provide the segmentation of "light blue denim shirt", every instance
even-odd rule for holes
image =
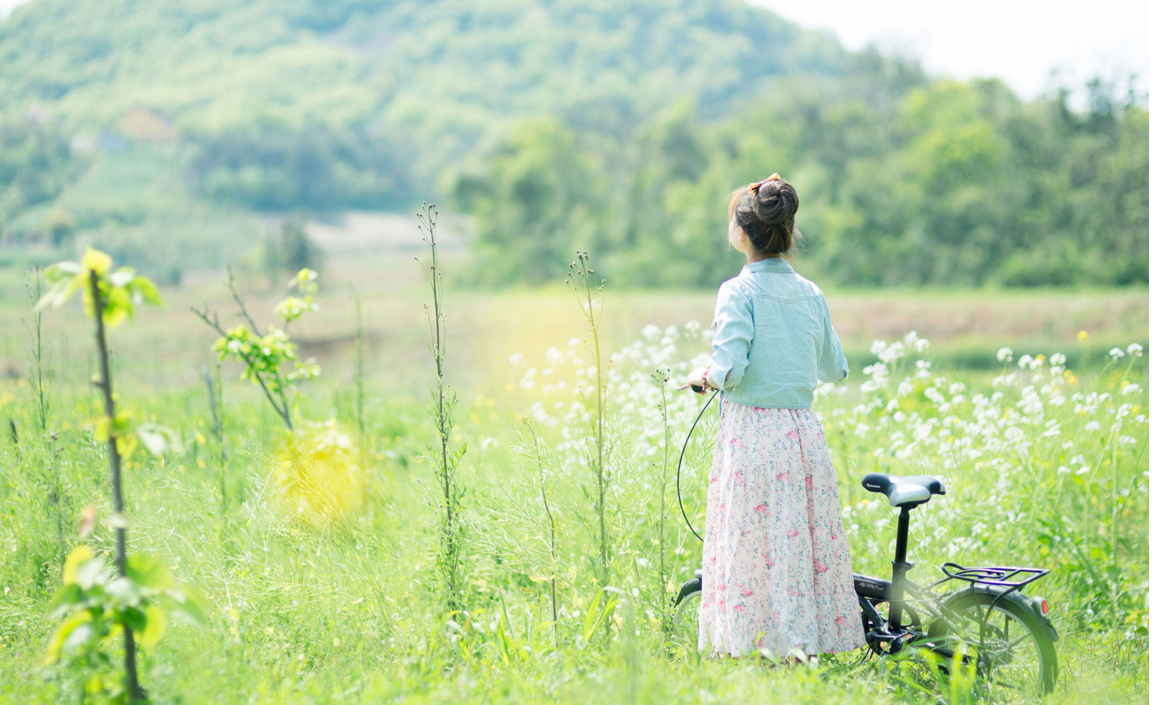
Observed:
[[[839,339],[832,326],[828,307],[821,290],[813,283],[796,273],[784,259],[770,258],[745,265],[738,276],[723,283],[719,290],[713,326],[713,356],[707,380],[712,387],[722,390],[723,399],[750,406],[780,408],[809,408],[818,382],[835,382],[847,378],[848,366]]]

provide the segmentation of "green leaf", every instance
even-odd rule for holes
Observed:
[[[164,303],[155,284],[148,277],[136,276],[131,283],[130,288],[144,303],[159,307],[163,307]]]
[[[181,452],[181,445],[180,440],[176,432],[169,428],[158,424],[148,423],[137,427],[136,432],[139,439],[149,453],[158,457],[170,451],[176,453]]]
[[[86,591],[90,589],[95,585],[102,584],[108,579],[109,575],[107,567],[101,559],[92,559],[81,564],[75,572],[75,582],[82,590]]]
[[[160,562],[147,554],[135,553],[128,557],[125,568],[126,575],[139,586],[159,590],[164,590],[173,586],[174,582],[167,568]]]
[[[139,643],[146,647],[150,648],[156,645],[162,636],[165,628],[165,619],[163,610],[157,605],[151,604],[145,608],[145,614],[147,622],[145,627],[141,632],[139,636]]]
[[[132,282],[135,277],[135,272],[134,268],[128,267],[121,267],[108,277],[110,284],[114,287],[126,287]]]
[[[73,606],[83,601],[84,597],[83,591],[76,584],[67,584],[56,591],[49,606],[49,619],[55,620],[61,618],[70,611]]]
[[[43,661],[47,665],[53,663],[58,659],[62,652],[71,653],[81,644],[92,638],[95,633],[89,624],[92,618],[91,612],[83,611],[68,618],[57,629],[49,643]],[[80,627],[86,627],[85,631],[78,637],[74,639],[73,635]]]
[[[79,566],[95,558],[88,546],[84,544],[80,544],[72,551],[66,559],[62,572],[62,580],[65,585],[71,585],[76,583],[76,574]]]
[[[43,272],[46,280],[51,283],[56,283],[82,273],[83,269],[78,262],[62,261],[48,267]]]
[[[142,633],[147,628],[147,617],[144,611],[136,607],[131,607],[117,611],[118,616],[122,622],[136,634]]]
[[[142,597],[137,585],[130,579],[126,577],[116,577],[105,586],[106,593],[120,604],[135,607],[140,604]]]
[[[112,288],[108,291],[103,314],[104,321],[107,327],[114,328],[126,319],[134,316],[134,306],[128,293],[123,288]]]

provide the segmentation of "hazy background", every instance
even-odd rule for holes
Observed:
[[[1033,99],[1063,87],[1083,84],[1096,77],[1123,82],[1136,73],[1140,89],[1147,91],[1149,56],[1149,3],[1142,0],[1104,0],[1088,3],[1071,0],[1051,0],[1041,4],[1019,0],[972,0],[963,3],[947,2],[926,3],[913,0],[878,0],[866,4],[841,0],[809,0],[800,3],[781,0],[755,0],[753,4],[765,7],[802,26],[831,30],[846,48],[859,51],[872,43],[887,51],[919,60],[928,72],[960,78],[999,77],[1022,98]]]
[[[158,383],[193,380],[211,337],[186,312],[188,303],[224,304],[227,265],[257,302],[278,300],[289,272],[309,264],[322,271],[324,315],[298,329],[303,345],[330,366],[346,360],[354,326],[351,286],[362,292],[373,372],[400,385],[423,357],[420,277],[411,259],[422,247],[411,215],[422,200],[440,204],[459,320],[457,345],[486,362],[468,367],[476,383],[500,387],[506,356],[563,341],[580,325],[559,285],[574,249],[587,249],[616,296],[608,326],[623,341],[647,323],[709,322],[715,287],[738,270],[743,258],[724,247],[726,194],[776,170],[798,186],[804,242],[794,265],[825,288],[854,365],[867,361],[870,341],[917,328],[957,365],[989,365],[1001,344],[1072,352],[1081,329],[1099,346],[1148,339],[1148,11],[1146,2],[1022,3],[809,2],[529,0],[494,2],[335,0],[152,2],[0,2],[0,156],[0,317],[4,332],[0,374],[21,375],[27,269],[99,246],[161,281],[172,308],[139,327],[131,348]],[[57,355],[76,356],[60,325]]]

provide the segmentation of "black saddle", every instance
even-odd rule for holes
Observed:
[[[942,478],[924,475],[916,476],[902,476],[879,473],[869,473],[863,478],[862,485],[868,491],[882,493],[888,497],[891,506],[900,507],[913,507],[928,501],[932,495],[942,495],[946,494],[945,486]]]

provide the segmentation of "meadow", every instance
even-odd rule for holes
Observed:
[[[699,564],[701,548],[679,517],[674,480],[676,454],[703,399],[674,387],[708,348],[711,295],[693,292],[617,292],[611,288],[586,309],[600,325],[594,338],[578,304],[564,288],[496,293],[447,288],[446,380],[460,391],[445,444],[459,453],[454,593],[445,592],[438,422],[425,394],[436,382],[422,305],[432,297],[400,264],[382,277],[377,263],[343,260],[320,278],[319,308],[291,328],[303,355],[320,357],[320,376],[290,389],[293,434],[233,362],[216,369],[212,332],[186,309],[202,303],[233,323],[219,272],[163,292],[170,305],[110,331],[119,404],[136,420],[170,427],[179,441],[157,458],[138,449],[123,464],[126,518],[112,515],[108,496],[106,447],[92,435],[100,394],[84,381],[93,374],[91,327],[77,306],[44,310],[49,407],[37,405],[38,380],[24,377],[34,314],[9,277],[4,296],[5,358],[16,374],[0,383],[0,415],[7,423],[0,449],[0,703],[102,702],[116,686],[116,671],[42,661],[57,621],[47,616],[66,556],[82,543],[98,556],[112,552],[115,526],[127,525],[130,552],[152,555],[180,582],[203,593],[207,618],[201,626],[170,619],[159,642],[140,651],[140,679],[157,703],[582,702],[593,696],[604,702],[1013,702],[1023,696],[929,678],[916,662],[863,659],[863,653],[821,657],[819,668],[767,668],[761,663],[705,659],[669,625],[671,597]],[[1148,493],[1147,292],[828,292],[851,362],[849,381],[819,388],[817,404],[840,477],[841,503],[856,570],[878,576],[889,571],[896,515],[858,483],[866,471],[943,475],[949,491],[912,515],[913,578],[929,578],[940,562],[1032,564],[1053,571],[1029,592],[1047,597],[1060,638],[1061,671],[1053,702],[1146,702],[1148,689]],[[684,505],[700,526],[714,419],[711,411],[686,452]],[[264,321],[284,286],[241,283],[250,311]],[[357,282],[363,304],[360,338],[348,282]],[[82,539],[76,526],[91,505],[96,522]],[[102,648],[119,655],[118,638]]]

